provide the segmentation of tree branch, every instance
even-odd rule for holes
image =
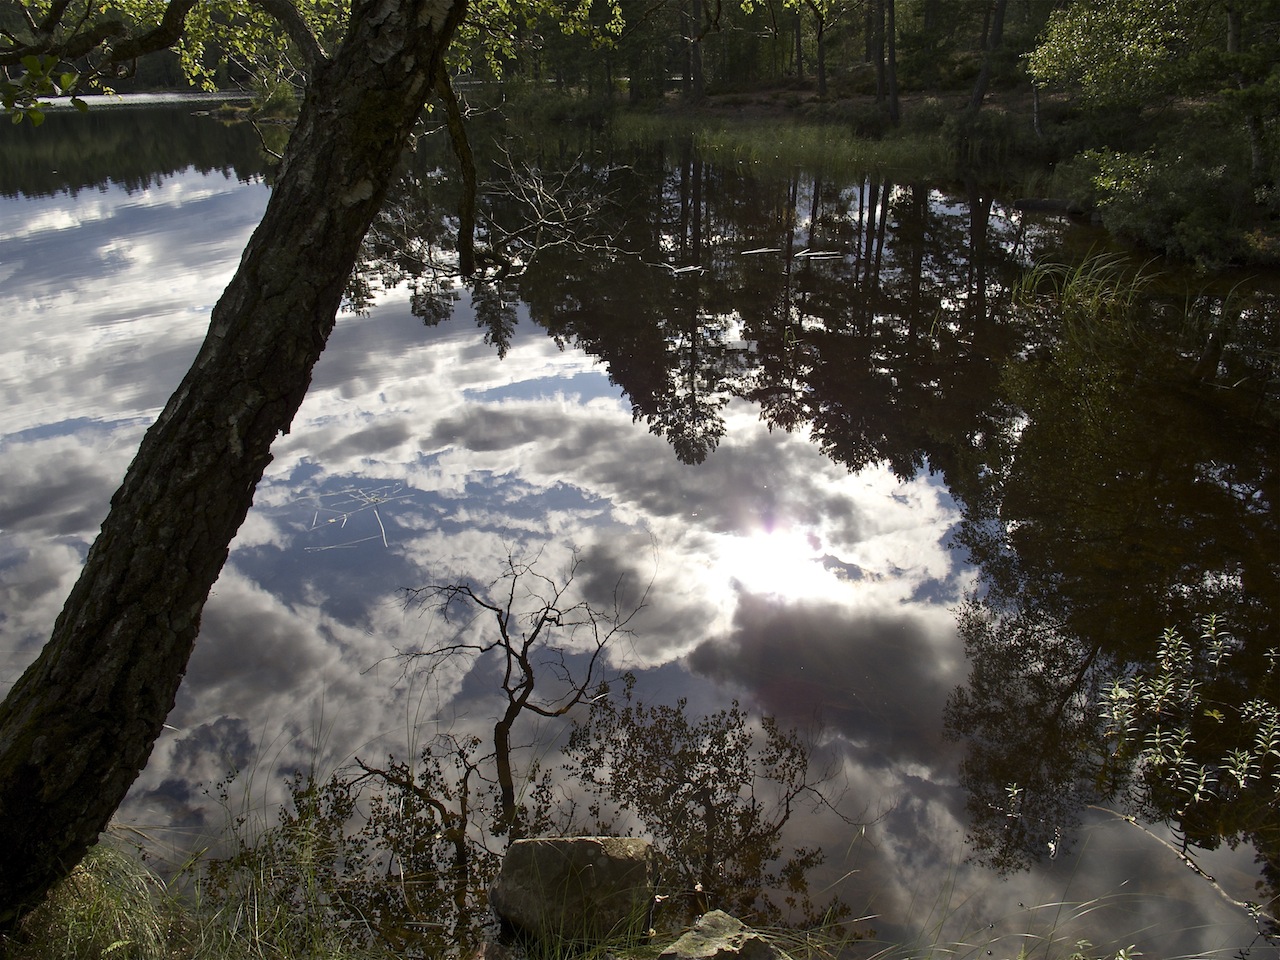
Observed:
[[[142,56],[172,47],[181,37],[185,28],[185,18],[198,0],[170,0],[159,25],[135,38],[127,38],[110,48],[107,58],[108,62],[117,63],[136,59]],[[86,54],[94,48],[88,47],[82,52]]]
[[[1090,804],[1089,808],[1108,814],[1133,826],[1168,849],[1196,875],[1207,882],[1226,902],[1256,918],[1260,918],[1273,924],[1280,924],[1280,920],[1256,903],[1238,900],[1231,896],[1212,875],[1206,871],[1186,852],[1155,833],[1133,817],[1102,806]]]
[[[314,33],[290,0],[251,0],[254,4],[278,22],[301,53],[306,69],[311,70],[327,61],[325,53]]]

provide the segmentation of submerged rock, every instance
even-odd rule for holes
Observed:
[[[541,939],[574,943],[597,942],[642,933],[647,929],[649,909],[653,899],[653,860],[650,842],[636,838],[584,837],[518,840],[505,853],[500,873],[489,891],[489,903],[499,919],[519,933]]]

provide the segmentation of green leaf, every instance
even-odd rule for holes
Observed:
[[[43,111],[36,107],[32,107],[27,112],[32,122],[33,126],[40,126],[43,122],[45,117]]]
[[[89,108],[88,104],[83,100],[78,97],[73,96],[69,102],[81,113],[86,113]]]

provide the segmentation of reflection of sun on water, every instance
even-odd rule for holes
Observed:
[[[828,597],[839,589],[839,581],[823,566],[821,543],[815,535],[792,529],[780,528],[772,530],[758,530],[744,536],[727,537],[722,541],[719,566],[731,581],[741,589],[752,593],[776,595],[788,599],[810,599]]]

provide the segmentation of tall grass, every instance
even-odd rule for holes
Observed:
[[[135,852],[109,841],[95,847],[70,877],[13,933],[0,938],[0,955],[9,960],[309,960],[396,960],[403,955],[393,947],[362,944],[336,924],[322,929],[306,917],[306,904],[263,896],[277,885],[277,869],[293,875],[310,869],[305,862],[289,864],[264,856],[256,893],[245,888],[241,902],[203,900],[197,888],[180,895],[149,870]],[[919,939],[908,943],[888,943],[846,932],[843,923],[811,930],[772,929],[755,931],[796,960],[962,960],[995,957],[1009,960],[1129,960],[1140,955],[1131,947],[1096,948],[1072,932],[1088,927],[1091,915],[1101,910],[1126,908],[1120,900],[1102,898],[1084,902],[1058,901],[1021,907],[1019,913],[958,937],[944,933],[958,906],[950,902],[951,888],[944,888],[942,906],[922,909],[926,916]],[[650,960],[682,931],[644,942],[639,926],[606,943],[581,943],[578,936],[524,948],[517,954],[527,960]],[[458,954],[446,948],[440,958]]]
[[[16,930],[0,938],[0,955],[12,960],[144,960],[193,955],[185,947],[192,929],[192,917],[170,894],[165,884],[135,854],[108,840],[94,846],[74,870]]]
[[[837,125],[754,119],[742,121],[694,116],[686,117],[622,114],[613,119],[612,130],[623,139],[640,142],[687,135],[702,155],[722,163],[770,168],[810,167],[833,173],[876,169],[906,174],[935,175],[941,169],[949,169],[950,153],[947,144],[938,137],[917,133],[905,133],[881,139],[864,139]]]

